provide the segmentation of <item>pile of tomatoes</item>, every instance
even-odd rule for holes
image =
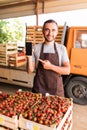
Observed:
[[[35,94],[31,92],[25,91],[26,92],[20,91],[22,92],[17,91],[14,95],[10,95],[5,99],[1,102],[3,103],[0,103],[0,114],[7,115],[5,116],[11,117],[17,115],[18,115],[18,116],[26,111],[34,104],[36,104],[34,103],[42,97],[42,95],[40,94]]]
[[[2,100],[2,102],[0,102],[0,115],[1,114],[5,115],[9,117],[15,116],[17,115],[19,119],[20,114],[22,114],[23,118],[45,125],[50,126],[56,124],[54,125],[58,126],[60,122],[63,118],[65,114],[69,108],[72,104],[72,103],[71,99],[59,97],[57,96],[51,96],[53,95],[43,97],[42,95],[38,93],[38,94],[27,91],[18,91],[13,95],[3,94],[0,94],[0,101]]]
[[[0,103],[6,99],[10,96],[10,94],[4,93],[1,91],[0,92]]]
[[[31,107],[32,108],[27,111],[28,112],[23,113],[23,117],[27,119],[31,120],[44,125],[50,126],[54,124],[57,126],[58,126],[58,125],[64,116],[67,111],[69,107],[70,105],[71,107],[71,100],[69,99],[63,98],[56,96],[49,96],[45,97],[42,97],[36,104]]]

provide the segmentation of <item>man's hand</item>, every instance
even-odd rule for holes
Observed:
[[[50,61],[49,60],[45,60],[39,59],[39,60],[42,64],[44,69],[51,70],[52,65]]]

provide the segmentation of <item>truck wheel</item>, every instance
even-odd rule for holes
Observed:
[[[87,103],[87,78],[83,77],[76,77],[72,78],[66,86],[65,89],[65,93],[66,97],[74,99],[73,100],[73,102],[81,105],[86,105]]]

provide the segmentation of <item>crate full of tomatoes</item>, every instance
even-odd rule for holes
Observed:
[[[72,112],[73,104],[72,99],[65,98],[56,96],[51,96],[53,95],[49,96],[48,96],[40,98],[37,103],[34,104],[30,109],[23,113],[19,117],[19,128],[23,129],[24,130],[28,130],[26,129],[33,130],[31,129],[44,130],[70,130],[72,127]]]
[[[4,130],[6,128],[10,128],[16,130],[17,130],[18,126],[18,120],[16,114],[15,116],[13,112],[12,112],[7,99],[11,98],[10,97],[10,94],[5,93],[1,92],[0,93],[0,130],[3,129]]]
[[[25,112],[31,108],[31,106],[32,106],[43,96],[40,94],[35,94],[31,92],[27,91],[15,91],[17,92],[14,95],[10,95],[1,93],[0,96],[0,100],[3,102],[0,102],[0,126],[2,126],[2,127],[14,130],[18,130],[18,122],[20,114],[24,113]]]

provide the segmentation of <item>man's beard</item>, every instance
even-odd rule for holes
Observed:
[[[45,41],[50,42],[54,41],[54,38],[50,39],[45,37]]]

